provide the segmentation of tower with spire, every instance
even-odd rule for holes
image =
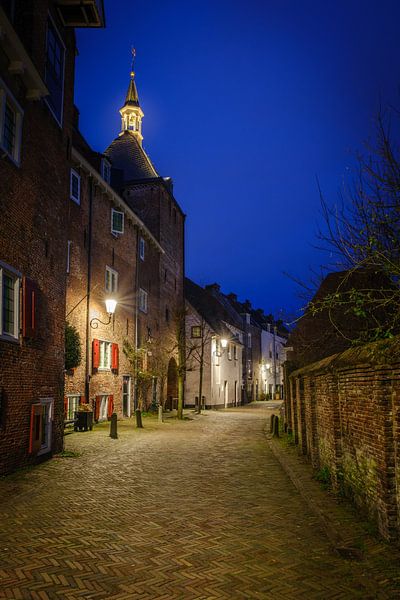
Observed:
[[[130,77],[130,81],[125,100],[124,106],[119,110],[121,117],[121,131],[120,135],[127,131],[136,137],[141,146],[143,140],[142,131],[142,119],[144,115],[139,103],[139,99],[135,81],[134,60],[136,53],[134,47],[132,50],[132,63]]]

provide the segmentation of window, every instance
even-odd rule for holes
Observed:
[[[112,208],[111,215],[111,233],[115,235],[123,234],[124,230],[124,213],[116,210]]]
[[[238,359],[237,346],[235,345],[233,346],[234,354],[233,352],[234,356],[234,360],[237,360]]]
[[[148,307],[148,295],[146,291],[140,287],[139,292],[139,308],[142,312],[147,313]]]
[[[0,262],[0,337],[4,339],[18,340],[19,336],[19,319],[20,301],[19,303],[20,278],[13,270],[3,266]]]
[[[201,338],[201,326],[192,326],[191,329],[191,338]]]
[[[108,414],[108,409],[109,397],[105,395],[99,397],[100,402],[99,411],[99,420],[107,420]]]
[[[20,164],[20,155],[23,112],[19,105],[0,78],[0,146],[17,166]]]
[[[105,291],[112,294],[117,292],[118,288],[118,272],[113,269],[110,267],[106,266],[105,279]]]
[[[101,169],[102,173],[101,173],[104,180],[109,184],[110,184],[111,180],[111,166],[108,160],[103,158],[101,162]]]
[[[70,176],[70,198],[76,202],[78,204],[80,204],[80,176],[78,172],[73,169],[71,169]]]
[[[53,406],[54,402],[53,399],[41,399],[40,401],[42,408],[41,421],[41,446],[38,455],[45,454],[51,450],[52,429],[53,413]]]
[[[68,396],[66,400],[65,413],[65,419],[68,420],[73,420],[75,415],[74,416],[75,411],[77,411],[80,404],[81,397],[76,395],[74,396]]]
[[[145,240],[142,238],[140,238],[139,247],[139,255],[141,260],[144,261],[145,257]]]
[[[229,342],[228,344],[227,353],[228,360],[232,360],[232,346]]]
[[[59,124],[62,125],[63,102],[64,68],[65,48],[57,31],[51,19],[49,19],[47,29],[46,52],[45,81],[50,94],[45,99],[53,115]]]
[[[248,339],[248,348],[251,348],[252,346],[252,340],[251,333],[248,333],[247,337]]]
[[[112,343],[105,341],[99,341],[99,352],[100,350],[99,359],[99,369],[104,369],[111,370],[111,353]]]

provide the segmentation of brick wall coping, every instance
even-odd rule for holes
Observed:
[[[293,378],[317,372],[323,372],[341,369],[353,369],[359,366],[369,365],[392,368],[396,366],[400,366],[400,335],[388,340],[382,340],[356,347],[350,348],[340,353],[335,354],[301,368],[291,373],[289,377]]]
[[[119,208],[129,215],[133,222],[137,225],[140,230],[156,248],[161,254],[165,254],[165,251],[156,239],[136,214],[114,190],[78,151],[73,146],[72,151],[72,156],[89,174],[93,176],[97,184],[109,195]]]

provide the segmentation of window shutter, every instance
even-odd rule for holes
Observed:
[[[64,397],[64,419],[67,419],[68,413],[68,398],[66,397]]]
[[[114,400],[113,395],[109,395],[108,400],[108,413],[107,415],[110,420],[112,414],[114,410]]]
[[[40,451],[42,439],[42,418],[43,408],[41,404],[33,404],[31,407],[30,434],[29,443],[29,454],[36,454]]]
[[[23,277],[23,304],[22,325],[23,337],[34,337],[36,332],[36,315],[37,293],[37,289],[35,283],[27,277]]]
[[[92,363],[93,369],[97,369],[99,368],[100,360],[100,342],[98,339],[94,339],[92,343]]]
[[[118,344],[114,343],[112,345],[112,356],[111,369],[116,370],[118,370],[119,366],[119,349]]]
[[[100,410],[101,396],[96,396],[95,399],[95,412],[94,416],[96,422],[97,420],[98,422],[100,414]]]

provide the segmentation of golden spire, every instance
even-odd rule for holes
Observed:
[[[131,67],[131,71],[130,75],[132,79],[133,79],[135,75],[134,68],[134,63],[136,55],[136,50],[134,46],[132,46],[131,50],[132,58]]]

